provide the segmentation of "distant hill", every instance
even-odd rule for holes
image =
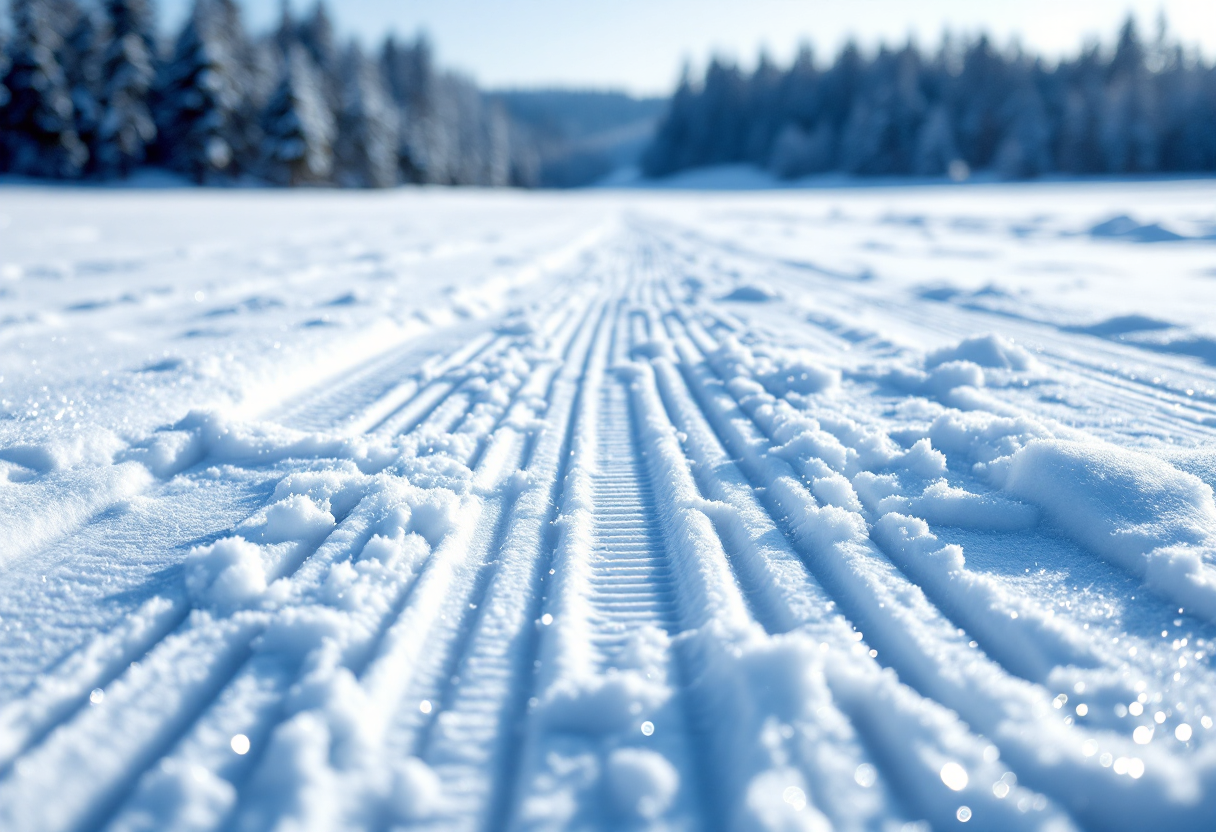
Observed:
[[[563,90],[511,90],[488,93],[487,98],[498,101],[506,111],[514,129],[524,133],[520,145],[533,148],[534,183],[543,187],[566,188],[590,184],[623,167],[637,164],[668,104],[667,98],[637,98],[618,92]]]

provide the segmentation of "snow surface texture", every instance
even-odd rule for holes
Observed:
[[[246,193],[5,188],[0,194],[0,817],[1,830],[770,830],[1208,830],[1216,813],[1216,329],[1216,185],[1169,183],[806,191],[762,194]]]

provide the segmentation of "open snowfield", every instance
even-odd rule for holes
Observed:
[[[0,189],[0,829],[9,830],[718,830],[1211,830],[1216,799],[1216,181],[1163,183],[846,189],[764,193],[233,192]]]

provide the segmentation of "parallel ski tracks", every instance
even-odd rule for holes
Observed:
[[[921,674],[925,668],[936,664],[936,659],[920,665],[907,665],[901,658],[909,645],[888,644],[880,629],[874,636],[880,647],[879,660],[887,664],[890,658],[897,658],[893,665],[901,677],[929,699],[942,701],[949,707],[956,710],[972,723],[974,728],[985,732],[993,716],[973,708],[961,690],[955,691],[949,689],[958,682],[948,682],[943,686],[944,678],[925,677]],[[679,349],[680,365],[690,386],[695,389],[701,384],[691,375],[698,366],[705,368],[712,366],[704,356],[715,348],[708,334],[688,324],[685,314],[669,306],[670,311],[662,317],[667,326],[680,331],[677,340],[684,342]],[[1022,764],[1027,761],[1026,750],[1015,743],[1004,749],[1026,781],[1032,783],[1067,806],[1072,796],[1068,791],[1059,791],[1056,783],[1044,779],[1030,766],[1028,771]],[[833,597],[841,602],[842,607],[859,621],[873,620],[875,611],[867,611],[857,606],[858,596],[843,588],[838,577],[829,577],[826,585],[831,587]],[[756,414],[743,405],[744,401],[736,399],[729,407],[742,407],[740,415],[755,426],[751,429],[761,445],[775,448],[779,444],[767,433],[763,422],[756,420]],[[798,539],[789,528],[788,506],[778,503],[770,506],[769,510],[774,520],[793,541]],[[768,491],[774,483],[762,477],[758,479],[753,476],[750,483],[759,493]],[[736,451],[743,451],[739,444],[719,434],[719,438]],[[703,412],[712,413],[714,405],[702,398]],[[712,383],[717,386],[727,380],[717,376]],[[937,628],[944,637],[950,629]],[[728,420],[733,419],[738,426],[738,416],[727,416]],[[986,659],[980,658],[977,668],[986,663]],[[982,685],[972,693],[978,693],[987,685]],[[997,671],[992,680],[1000,677],[1002,671]],[[992,694],[982,693],[981,698],[988,698]],[[926,627],[926,632],[932,632],[934,628]],[[939,650],[945,643],[932,649]],[[751,473],[758,474],[759,468]],[[983,673],[992,674],[990,669]],[[885,560],[880,555],[877,560]],[[966,630],[958,630],[960,635]],[[718,421],[711,417],[710,422]],[[672,303],[670,295],[667,302]],[[813,571],[820,572],[816,566]],[[730,390],[726,385],[723,390]]]
[[[909,321],[904,304],[873,293],[866,296],[867,309],[934,335],[958,339],[993,326],[992,318],[999,319],[999,329],[1038,351],[1038,358],[1052,368],[1052,377],[1058,389],[1085,389],[1085,402],[1095,412],[1120,414],[1124,423],[1107,429],[1113,434],[1127,434],[1132,428],[1143,434],[1149,428],[1166,437],[1184,436],[1193,441],[1209,441],[1216,421],[1216,404],[1205,391],[1216,388],[1216,371],[1194,359],[1082,334],[1068,334],[1052,324],[979,307],[935,304],[934,314]],[[751,268],[761,267],[769,278],[779,277],[796,302],[807,292],[805,272],[795,273],[778,263],[777,274],[772,273],[773,260],[760,254],[698,237],[698,241],[748,263]],[[858,299],[844,291],[836,278],[814,278],[815,305],[822,306],[827,299],[836,299],[840,308],[855,308]],[[1152,381],[1167,377],[1195,379],[1194,396]],[[705,310],[734,331],[739,328],[723,310]],[[1138,369],[1136,380],[1111,369],[1116,366]],[[840,339],[839,332],[816,324]],[[849,345],[843,339],[835,348]],[[1066,411],[1058,417],[1068,422]]]
[[[354,806],[340,822],[357,829],[501,830],[630,826],[690,830],[728,830],[747,802],[750,777],[778,775],[793,785],[807,808],[840,829],[872,829],[879,819],[928,817],[937,827],[955,821],[924,795],[925,784],[939,789],[937,762],[959,748],[999,747],[1002,764],[1033,788],[1020,798],[1057,819],[1073,807],[1067,778],[1045,778],[1033,744],[1048,735],[1025,716],[1051,700],[1041,672],[1030,672],[978,632],[990,613],[950,614],[957,587],[929,587],[868,539],[837,545],[805,521],[819,507],[798,461],[780,453],[771,413],[735,385],[714,358],[723,331],[743,325],[679,295],[679,262],[650,234],[636,232],[605,248],[573,287],[536,307],[534,338],[489,328],[418,370],[411,350],[380,357],[346,382],[280,414],[302,426],[333,417],[343,431],[399,445],[405,465],[430,457],[468,470],[459,528],[394,575],[364,611],[343,656],[300,661],[255,647],[273,617],[246,613],[206,620],[181,599],[150,608],[128,636],[92,645],[94,670],[31,693],[27,727],[0,754],[0,799],[12,803],[21,786],[49,794],[49,783],[23,779],[25,771],[64,763],[118,725],[127,731],[92,783],[40,816],[34,828],[80,832],[133,827],[155,797],[156,774],[199,766],[232,786],[231,798],[202,829],[257,827],[260,784],[275,764],[266,751],[295,711],[291,698],[318,661],[336,661],[364,694],[378,760],[390,766],[417,757],[439,775],[444,790],[438,814],[411,818]],[[720,724],[722,709],[738,704],[741,723],[756,699],[770,694],[729,669],[741,646],[785,646],[793,641],[838,657],[821,669],[814,718],[798,713],[768,727],[763,750],[734,759],[739,726]],[[576,761],[604,762],[620,748],[657,752],[674,768],[680,788],[657,816],[630,817],[595,783],[573,786],[577,807],[546,802],[554,785],[569,786]],[[291,604],[316,607],[330,566],[354,558],[377,530],[382,505],[367,497],[338,516],[329,536],[291,546],[273,576],[291,585]],[[624,673],[663,683],[672,696],[617,720],[561,711],[570,697],[622,679]],[[948,720],[951,710],[963,718],[948,741],[876,730],[885,718]],[[850,692],[857,679],[870,680],[880,704],[908,695],[895,718]],[[1151,394],[1121,388],[1093,369],[1114,402]],[[234,757],[227,743],[235,733],[249,737],[251,753]],[[93,686],[106,690],[104,706],[87,704]],[[1107,777],[1066,761],[1075,777]]]
[[[44,828],[99,829],[135,785],[141,772],[181,742],[190,741],[195,747],[190,758],[219,764],[220,771],[236,780],[256,762],[256,755],[235,759],[224,753],[228,737],[243,732],[256,743],[266,735],[292,676],[284,674],[273,659],[259,657],[252,666],[249,645],[263,627],[251,620],[233,630],[234,642],[211,657],[219,661],[201,682],[206,686],[191,694],[196,713],[180,712],[156,731],[152,745],[138,752],[143,763],[125,765],[124,780],[107,785],[101,780],[94,785],[103,789],[87,806],[79,824],[67,820],[72,810],[59,814],[67,823],[53,822]],[[44,722],[29,725],[21,745],[14,747],[5,761],[7,774],[13,764],[36,752],[46,741],[61,735],[70,742],[74,712],[89,707],[90,688],[108,690],[142,664],[161,666],[167,638],[190,640],[193,629],[187,622],[189,606],[179,601],[170,603],[168,610],[157,610],[156,624],[148,629],[149,639],[128,644],[129,653],[106,662],[107,674],[64,681],[79,690],[52,689],[55,700],[38,713],[45,713]],[[471,402],[465,397],[452,395],[460,389],[437,374],[431,381],[414,389],[398,410],[421,397],[430,398],[423,413],[409,425],[410,429],[435,433],[456,428],[468,416]],[[352,530],[353,539],[340,540],[350,521],[340,515],[337,530],[321,547],[305,548],[289,559],[279,577],[291,580],[299,569],[327,548],[331,550],[328,560],[359,547],[370,534],[365,520]],[[452,368],[473,357],[486,360],[493,357],[487,347],[495,346],[500,354],[510,339],[500,336],[473,343],[472,348],[458,351],[457,361],[444,362]],[[467,463],[480,459],[486,446],[477,436]],[[509,411],[509,404],[492,423],[491,434]],[[203,716],[209,711],[216,715],[208,727]],[[513,385],[512,401],[522,385]],[[121,701],[107,707],[122,707]],[[80,716],[93,715],[86,709]]]

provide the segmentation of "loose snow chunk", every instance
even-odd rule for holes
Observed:
[[[133,811],[124,817],[116,827],[117,832],[157,832],[168,829],[190,832],[214,829],[222,821],[236,801],[236,790],[232,784],[200,765],[187,763],[167,757],[145,780],[134,801]]]
[[[205,448],[201,437],[196,433],[185,431],[170,430],[156,433],[150,439],[126,451],[121,457],[144,464],[157,478],[168,479],[183,471],[201,460],[205,454]]]
[[[1055,441],[1034,441],[1013,455],[1005,472],[993,465],[995,476],[1004,475],[1004,490],[1037,506],[1079,545],[1141,577],[1165,596],[1210,616],[1216,614],[1216,572],[1209,563],[1216,545],[1216,507],[1211,486],[1155,457],[1102,443]]]
[[[752,779],[747,788],[738,828],[761,830],[765,832],[830,832],[832,824],[808,800],[805,782],[800,772],[792,769],[774,769],[763,772]]]
[[[788,393],[810,394],[822,392],[839,386],[842,377],[838,370],[824,367],[816,360],[813,354],[805,350],[782,350],[773,355],[771,361],[775,368],[768,372],[759,373],[758,377],[768,391],[775,396],[782,396]]]
[[[605,676],[583,680],[564,680],[557,682],[546,696],[542,706],[549,724],[555,729],[588,734],[609,734],[627,730],[636,722],[641,722],[643,715],[658,709],[672,694],[668,686],[645,678],[641,673],[631,670],[609,672]]]
[[[942,396],[959,387],[966,386],[980,388],[985,386],[986,378],[981,366],[970,360],[952,360],[934,366],[922,385],[922,389],[934,395]]]
[[[673,362],[677,360],[674,348],[669,342],[648,340],[633,346],[630,351],[630,356],[635,359],[643,359],[648,360],[656,358],[664,358]]]
[[[424,498],[411,505],[411,519],[408,531],[420,535],[434,549],[446,536],[461,524],[461,501],[454,493],[445,489],[434,489],[424,493]]]
[[[883,515],[875,525],[874,536],[885,548],[899,550],[902,554],[929,561],[949,572],[959,572],[965,567],[965,558],[962,548],[956,545],[942,545],[924,520],[892,512]]]
[[[779,298],[780,294],[770,286],[758,283],[748,283],[739,285],[729,293],[722,297],[721,300],[739,302],[763,302]]]
[[[1015,531],[1033,528],[1038,522],[1038,511],[1032,506],[1016,502],[994,494],[977,494],[951,486],[942,478],[929,485],[920,496],[909,499],[898,496],[888,497],[879,504],[879,511],[910,511],[933,524],[990,531]]]
[[[204,458],[219,462],[239,465],[271,463],[290,458],[316,459],[321,458],[351,459],[364,462],[375,468],[388,464],[392,456],[389,447],[361,438],[349,438],[338,435],[306,433],[271,423],[249,423],[232,420],[222,413],[211,411],[193,411],[173,426],[173,431],[190,433],[195,439],[182,446],[188,454],[183,460],[173,463],[179,470]]]
[[[930,425],[929,436],[934,446],[948,454],[958,454],[975,463],[988,463],[1016,452],[1032,440],[1050,438],[1051,434],[1044,426],[1031,419],[999,417],[985,412],[965,412],[952,410],[941,415]]]
[[[899,494],[901,487],[897,477],[889,474],[877,474],[867,471],[862,471],[853,478],[852,484],[862,503],[871,510],[877,510],[878,505],[886,499]]]
[[[927,437],[918,440],[892,464],[918,476],[929,478],[943,475],[947,469],[947,460],[943,453],[933,448],[931,441]]]
[[[266,519],[263,536],[266,541],[273,543],[297,540],[306,541],[315,541],[325,536],[336,524],[334,516],[307,496],[301,495],[293,495],[271,505],[266,512]]]
[[[303,658],[330,644],[342,644],[351,634],[349,616],[331,607],[319,606],[287,606],[280,610],[254,646],[259,652],[286,657]]]
[[[985,368],[1025,371],[1033,368],[1035,362],[1030,353],[1010,340],[994,334],[972,336],[953,346],[941,348],[932,352],[926,357],[925,364],[928,370],[953,361],[968,361]]]
[[[891,368],[882,376],[882,380],[903,391],[940,398],[944,398],[957,388],[964,387],[983,388],[987,382],[983,368],[974,362],[966,360],[951,360],[933,367],[928,373],[914,367],[898,366]]]
[[[671,805],[677,794],[680,782],[678,772],[668,760],[654,751],[634,748],[620,748],[610,754],[605,769],[606,787],[618,814],[629,819],[653,820],[661,816]]]
[[[328,506],[331,513],[337,515],[346,515],[367,493],[370,478],[360,473],[352,463],[341,463],[335,469],[294,473],[281,480],[276,487],[273,496],[276,501],[282,501],[294,495],[305,495],[317,504]]]
[[[433,770],[423,761],[415,757],[407,757],[394,768],[391,801],[393,810],[398,819],[404,822],[418,821],[434,815],[442,805],[442,783]]]
[[[225,610],[232,610],[248,605],[260,597],[267,587],[266,563],[259,546],[237,536],[221,539],[210,545],[194,548],[187,557],[185,568],[187,590],[195,600]]]
[[[306,830],[332,830],[342,827],[338,820],[339,807],[335,773],[329,762],[330,733],[323,717],[315,712],[302,712],[280,725],[271,737],[265,756],[250,789],[251,798],[247,828]]]
[[[855,512],[861,511],[861,504],[856,493],[848,479],[840,474],[833,473],[829,475],[814,479],[811,484],[812,494],[822,503]]]

